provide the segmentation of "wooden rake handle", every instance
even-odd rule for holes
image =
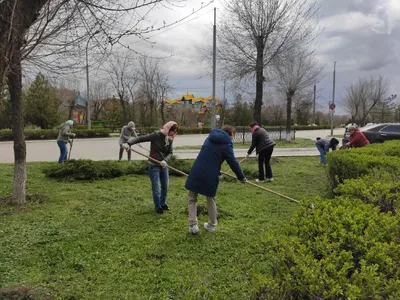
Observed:
[[[284,198],[292,202],[299,203],[300,203],[300,201],[287,196],[280,193],[274,191],[261,186],[253,183],[249,181],[246,181],[246,183],[263,190],[274,194]],[[229,176],[233,178],[237,178],[236,177],[226,172],[221,171],[222,174]]]
[[[160,161],[157,160],[138,151],[134,149],[130,148],[129,150],[134,152],[142,156],[147,158],[152,161],[160,165],[161,165]],[[184,176],[188,176],[189,175],[179,170],[168,165],[167,164],[167,168],[172,170],[179,174],[180,174]]]

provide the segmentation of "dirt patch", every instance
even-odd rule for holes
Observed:
[[[31,288],[21,286],[23,287],[18,287],[0,288],[0,300],[34,300],[38,299],[42,300],[52,300],[55,298],[48,293],[41,291],[34,290]]]

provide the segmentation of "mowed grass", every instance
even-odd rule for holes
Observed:
[[[289,142],[282,140],[275,140],[276,144],[275,148],[311,148],[315,147],[315,141],[311,139],[301,138],[296,138],[296,139],[290,142]],[[193,146],[182,146],[174,147],[174,150],[196,150],[201,149],[202,145],[195,145]],[[235,150],[236,149],[248,149],[251,145],[251,143],[236,143],[233,145]]]
[[[259,259],[261,239],[266,232],[280,228],[291,219],[299,205],[264,191],[238,182],[221,181],[216,200],[219,212],[219,224],[215,233],[205,232],[202,225],[207,220],[205,198],[199,196],[199,223],[201,230],[199,235],[193,236],[188,233],[187,207],[187,192],[184,188],[185,178],[171,176],[168,203],[172,210],[160,216],[154,213],[150,183],[147,176],[126,176],[114,179],[90,182],[61,182],[45,178],[41,171],[48,163],[29,163],[27,193],[33,195],[30,202],[23,207],[0,205],[0,288],[24,286],[49,293],[58,299],[247,299],[254,295],[254,281],[258,273],[269,274],[271,270],[270,262]],[[318,165],[318,157],[291,158],[273,158],[274,183],[263,183],[263,186],[297,199],[308,198],[327,194],[327,178],[325,168]],[[0,169],[0,198],[10,194],[12,187],[12,165],[1,164]],[[256,170],[256,159],[249,159],[242,164],[244,168]],[[223,170],[228,171],[225,164]]]

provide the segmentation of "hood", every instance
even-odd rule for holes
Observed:
[[[62,129],[66,127],[71,128],[72,126],[67,122],[69,121],[65,122],[64,122],[60,124],[59,128]]]
[[[252,127],[251,130],[251,134],[255,134],[253,133],[259,128],[261,127],[258,125],[256,125]]]
[[[160,132],[166,136],[168,136],[168,133],[173,125],[177,125],[177,123],[173,121],[170,121],[166,123],[160,131]],[[176,135],[175,133],[175,135],[171,137],[171,136],[169,137],[172,141]]]
[[[232,140],[228,133],[221,129],[213,129],[210,133],[210,134],[208,138],[210,141],[211,142],[215,144],[228,144],[232,143]]]

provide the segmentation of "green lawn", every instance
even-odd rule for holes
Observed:
[[[310,139],[300,138],[296,138],[296,139],[290,142],[284,141],[276,141],[276,145],[275,148],[311,148],[315,147],[315,141]],[[174,147],[174,150],[197,150],[201,148],[200,144],[197,146],[184,146]],[[238,143],[235,143],[234,146],[235,149],[247,149],[249,148],[251,144],[249,143],[242,144]]]
[[[282,227],[295,213],[299,205],[254,187],[236,182],[221,181],[217,197],[217,203],[219,211],[219,224],[215,233],[205,232],[201,225],[207,220],[205,212],[205,198],[199,198],[201,233],[195,237],[188,234],[186,192],[184,188],[185,178],[171,176],[168,203],[173,210],[161,216],[154,213],[149,180],[146,176],[125,176],[114,179],[89,182],[60,182],[45,178],[41,170],[50,163],[29,163],[27,192],[32,195],[30,203],[23,207],[0,205],[0,288],[26,286],[41,294],[50,293],[57,299],[249,299],[254,293],[254,283],[259,273],[267,274],[271,272],[270,262],[259,260],[261,239],[265,232]],[[300,200],[304,197],[326,196],[327,191],[327,178],[325,168],[318,166],[318,158],[273,158],[274,183],[263,183],[263,186]],[[12,187],[12,165],[0,164],[0,198],[10,194]],[[243,168],[256,170],[256,159],[250,159],[243,163]],[[226,164],[223,169],[228,170]]]

